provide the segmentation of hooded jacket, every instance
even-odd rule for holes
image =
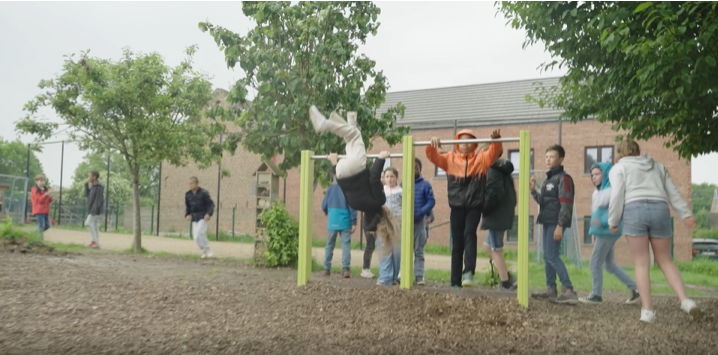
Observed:
[[[457,143],[453,152],[439,153],[437,149],[429,145],[424,148],[428,159],[447,173],[447,185],[448,199],[450,207],[481,208],[483,204],[486,179],[486,175],[491,165],[502,155],[502,144],[498,142],[492,142],[486,151],[477,153],[478,144],[472,144],[469,153],[461,153]],[[461,135],[468,135],[477,138],[473,131],[465,129],[458,132],[454,138],[458,140]]]
[[[623,215],[624,205],[631,202],[643,200],[655,200],[670,203],[682,219],[692,216],[691,210],[672,181],[665,167],[646,155],[640,156],[629,156],[621,158],[617,164],[610,170],[610,179],[612,186],[610,197],[608,222],[610,226],[618,226]]]
[[[45,214],[49,214],[49,208],[50,204],[53,200],[52,196],[48,191],[47,187],[42,188],[42,189],[37,186],[33,186],[31,190],[32,215]]]
[[[322,209],[328,217],[327,228],[328,230],[339,231],[350,229],[352,226],[357,224],[357,212],[351,208],[347,202],[343,192],[337,184],[331,184],[328,188],[325,196],[322,202]]]
[[[414,211],[414,221],[419,221],[429,215],[435,205],[435,200],[431,184],[420,175],[415,176],[415,183],[414,187],[415,191],[414,196],[415,196]]]
[[[337,179],[337,183],[343,192],[348,204],[352,209],[364,212],[364,228],[368,231],[375,231],[381,215],[382,207],[386,202],[386,198],[381,180],[381,176],[385,161],[384,159],[375,159],[371,168],[362,170],[359,174],[339,179]]]
[[[102,215],[104,208],[104,190],[103,185],[96,181],[91,184],[87,183],[84,185],[85,191],[85,195],[87,202],[87,206],[88,214],[93,215]]]
[[[594,163],[591,167],[592,170],[597,167],[601,170],[602,176],[602,182],[597,186],[592,195],[592,212],[589,230],[589,234],[598,237],[620,237],[621,231],[615,234],[611,233],[608,221],[608,214],[611,190],[609,175],[612,168],[613,164],[608,162],[602,162],[598,163]]]
[[[487,175],[487,179],[481,229],[484,230],[508,230],[512,228],[513,224],[515,207],[517,202],[517,198],[512,175],[514,168],[513,164],[509,161],[505,159],[498,159],[491,167]]]
[[[540,210],[537,218],[538,224],[549,225],[559,225],[565,228],[571,228],[575,189],[573,181],[570,175],[565,172],[563,165],[549,170],[546,174],[547,178],[544,182],[540,193],[533,190],[532,195],[540,206]]]

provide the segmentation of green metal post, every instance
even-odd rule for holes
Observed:
[[[312,191],[314,176],[314,161],[312,160],[313,152],[308,150],[301,151],[300,180],[300,195],[299,218],[299,242],[297,280],[297,285],[302,286],[307,284],[311,275],[312,258],[311,253],[311,215],[313,203],[313,196]]]
[[[529,228],[529,206],[530,196],[529,189],[530,163],[531,135],[529,131],[525,130],[520,130],[520,136],[519,149],[520,153],[519,174],[518,222],[518,278],[517,299],[519,304],[524,307],[528,307],[529,298],[528,295],[528,250]]]
[[[413,137],[409,135],[403,137],[402,191],[402,207],[401,236],[400,289],[411,289],[414,282],[414,180],[414,154]]]

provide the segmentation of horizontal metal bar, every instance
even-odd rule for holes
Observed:
[[[520,138],[516,137],[507,137],[505,138],[501,138],[495,139],[487,138],[463,139],[459,140],[455,139],[444,140],[440,140],[441,144],[450,144],[473,143],[480,143],[503,142],[518,142]],[[413,146],[422,146],[431,145],[431,141],[416,141]]]
[[[313,154],[312,159],[327,159],[329,155],[314,155]],[[393,153],[388,156],[391,158],[399,158],[403,157],[403,153]],[[366,157],[369,158],[378,158],[380,154],[367,154]],[[346,157],[345,155],[338,155],[338,159],[342,159]]]

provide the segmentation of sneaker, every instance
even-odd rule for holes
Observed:
[[[574,290],[571,288],[564,288],[561,294],[555,300],[556,303],[563,304],[567,304],[574,305],[578,303],[578,297]]]
[[[350,270],[348,269],[343,269],[343,275],[342,273],[343,278],[348,279],[350,278]]]
[[[687,313],[693,317],[698,317],[703,314],[697,305],[696,302],[691,299],[686,299],[681,302],[681,306],[680,307],[683,311]]]
[[[202,259],[206,259],[208,257],[206,253],[203,253],[200,258]]]
[[[326,277],[330,276],[330,272],[331,273],[329,269],[325,269],[323,273],[323,276],[328,276]]]
[[[425,281],[426,280],[422,277],[417,277],[416,280],[416,285],[422,286],[426,284]]]
[[[641,315],[640,320],[641,322],[650,323],[654,323],[656,318],[656,311],[654,310],[641,309]]]
[[[90,242],[88,245],[89,248],[98,249],[99,249],[99,244],[93,241],[94,242]]]
[[[363,269],[360,275],[363,279],[364,278],[370,279],[374,277],[374,274],[369,270],[371,269]]]
[[[531,293],[532,298],[539,299],[555,299],[557,296],[557,292],[556,288],[550,287],[548,287],[545,291],[535,292]]]
[[[504,281],[500,282],[499,287],[500,290],[505,291],[513,291],[516,289],[516,285],[509,280],[508,281]]]
[[[454,285],[450,287],[453,289],[460,289],[463,287],[458,285]]]
[[[639,293],[635,290],[631,290],[631,295],[629,299],[624,303],[629,304],[635,304],[639,302],[640,301],[640,297]]]
[[[466,287],[470,287],[475,285],[473,277],[475,276],[470,272],[467,272],[463,274],[462,281],[462,286]]]
[[[602,297],[600,296],[592,295],[588,297],[579,297],[579,302],[587,304],[600,304],[602,301]]]
[[[205,254],[207,258],[211,258],[214,257],[214,256],[211,250],[209,252],[208,250]]]

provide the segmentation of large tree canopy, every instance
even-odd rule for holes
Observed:
[[[193,69],[191,59],[195,48],[189,48],[187,59],[175,67],[168,67],[159,53],[137,54],[127,50],[119,61],[91,57],[85,53],[78,58],[67,56],[62,71],[56,78],[42,81],[39,86],[44,91],[25,105],[28,116],[16,124],[18,130],[46,138],[58,125],[38,120],[35,113],[42,107],[51,107],[69,130],[70,137],[82,148],[97,152],[115,152],[123,157],[129,173],[133,190],[134,220],[134,236],[133,249],[138,253],[141,249],[140,203],[141,174],[149,171],[161,161],[168,161],[173,164],[185,164],[190,158],[204,167],[217,160],[224,149],[233,150],[238,140],[232,135],[226,135],[224,141],[216,138],[226,132],[227,116],[222,106],[218,104],[208,106],[212,97],[211,85],[207,78]]]
[[[645,139],[656,136],[668,138],[667,146],[673,147],[681,156],[686,157],[718,150],[718,45],[718,3],[687,2],[503,2],[497,5],[513,27],[525,29],[528,36],[524,46],[543,41],[548,51],[558,60],[543,64],[543,68],[564,67],[569,71],[560,80],[560,87],[543,91],[538,97],[539,102],[563,109],[567,118],[576,121],[592,117],[604,122],[613,122],[614,128],[626,130],[631,137]]]
[[[19,141],[6,141],[0,138],[0,174],[20,176],[26,176],[26,171],[28,147],[27,145]],[[31,146],[30,152],[29,171],[30,185],[34,183],[33,180],[36,175],[43,173],[43,170],[41,165],[35,154],[35,147]]]
[[[228,99],[242,110],[239,121],[244,147],[267,158],[277,155],[285,156],[279,169],[286,170],[299,165],[301,149],[309,149],[323,153],[343,151],[344,144],[341,139],[327,134],[320,137],[313,131],[308,116],[308,108],[314,103],[324,114],[334,110],[341,112],[357,111],[359,124],[366,144],[375,136],[383,137],[390,144],[396,144],[407,129],[395,127],[395,120],[404,113],[403,105],[397,105],[378,115],[376,110],[384,101],[388,85],[382,72],[374,69],[375,62],[357,51],[360,44],[364,43],[368,36],[375,34],[379,26],[377,19],[380,10],[372,2],[243,2],[243,13],[257,23],[245,36],[209,23],[199,23],[200,28],[210,33],[223,51],[229,68],[239,64],[245,78],[238,80],[231,90]],[[328,170],[324,164],[317,164],[317,176],[326,183]]]

